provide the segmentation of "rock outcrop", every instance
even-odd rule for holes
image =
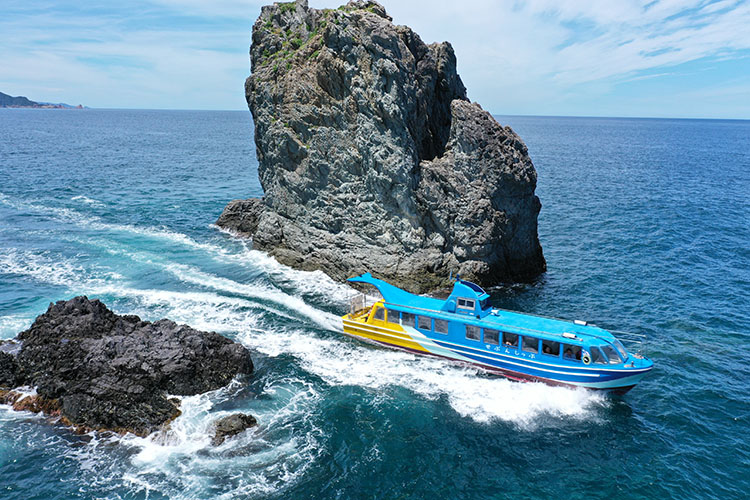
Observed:
[[[9,388],[16,387],[22,384],[18,376],[18,366],[14,356],[8,353],[0,351],[0,388],[4,387]]]
[[[211,443],[214,447],[223,443],[227,438],[238,434],[249,428],[253,427],[258,424],[254,416],[248,414],[237,413],[218,419],[214,424],[214,434]]]
[[[262,199],[236,200],[228,205],[217,224],[253,238],[254,246],[275,256],[281,262],[301,269],[321,269],[338,280],[367,270],[412,291],[424,292],[446,284],[449,270],[485,285],[507,280],[527,280],[546,270],[537,234],[537,217],[541,204],[535,195],[536,173],[523,141],[508,127],[503,127],[477,104],[469,102],[465,88],[457,72],[454,51],[448,42],[427,45],[408,27],[394,25],[382,6],[372,1],[352,1],[336,10],[308,8],[306,0],[265,6],[253,27],[251,52],[252,74],[246,81],[246,98],[254,119],[259,178],[265,194]]]
[[[201,332],[165,319],[150,323],[132,315],[118,316],[100,302],[82,297],[50,304],[47,312],[37,317],[31,327],[17,336],[22,348],[14,355],[0,351],[0,384],[4,401],[20,408],[60,415],[65,422],[84,429],[110,430],[145,435],[157,430],[179,415],[179,400],[168,395],[193,395],[222,387],[239,374],[250,374],[254,368],[248,351],[242,346],[216,333]],[[36,387],[36,395],[24,397],[8,390],[18,385]]]

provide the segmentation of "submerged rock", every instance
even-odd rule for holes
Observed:
[[[265,193],[263,199],[235,200],[229,204],[216,224],[253,237],[254,246],[275,256],[282,263],[302,269],[321,269],[338,280],[367,270],[410,290],[424,292],[444,285],[451,270],[482,284],[531,279],[546,269],[537,234],[537,217],[541,204],[535,194],[536,172],[523,142],[509,127],[502,127],[476,103],[469,103],[464,85],[456,71],[456,58],[449,42],[426,44],[408,27],[394,25],[382,6],[370,1],[353,1],[338,10],[308,8],[306,0],[263,7],[253,29],[251,52],[252,74],[246,81],[246,98],[254,119],[259,178]]]
[[[214,435],[211,444],[217,446],[223,443],[226,438],[236,435],[251,427],[257,426],[257,420],[252,415],[240,413],[236,413],[219,419],[214,424]]]
[[[129,431],[139,435],[150,434],[179,415],[179,401],[168,395],[193,395],[222,387],[239,374],[251,374],[253,367],[249,352],[242,346],[216,333],[204,332],[165,319],[150,323],[132,315],[118,316],[100,302],[82,297],[50,304],[47,312],[37,317],[31,327],[17,336],[23,345],[16,356],[0,352],[0,385],[9,389],[20,384],[36,387],[36,395],[28,404],[48,413],[59,413],[68,423],[86,429]],[[18,397],[6,391],[5,400],[17,406]]]

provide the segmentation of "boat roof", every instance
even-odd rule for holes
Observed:
[[[537,336],[542,335],[561,337],[561,341],[570,342],[576,340],[563,337],[563,333],[574,334],[581,340],[585,337],[590,338],[598,338],[609,343],[615,338],[611,333],[594,325],[578,322],[547,317],[488,307],[481,309],[481,303],[490,296],[480,287],[473,283],[458,279],[454,284],[453,293],[444,300],[412,294],[377,278],[367,273],[348,279],[351,282],[371,284],[377,288],[386,304],[401,309],[416,309],[427,310],[438,315],[455,313],[455,302],[459,296],[476,300],[476,314],[461,315],[460,321],[470,324],[474,324],[490,327],[494,326],[499,330],[517,333],[531,332]]]
[[[445,301],[439,299],[412,294],[382,280],[375,278],[369,272],[364,274],[347,279],[351,282],[364,283],[375,286],[378,290],[386,303],[408,307],[440,311]]]
[[[601,328],[594,325],[582,324],[577,324],[573,321],[552,318],[504,310],[493,310],[493,314],[486,316],[483,321],[497,324],[500,329],[505,329],[530,331],[535,333],[561,336],[565,333],[574,334],[580,338],[584,337],[589,337],[600,338],[609,342],[613,340],[614,336],[609,332]],[[576,340],[563,337],[565,341]]]

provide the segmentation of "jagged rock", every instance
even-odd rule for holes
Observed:
[[[0,390],[0,403],[7,404],[13,407],[14,410],[21,411],[29,411],[35,413],[43,412],[49,415],[56,416],[60,416],[60,401],[57,399],[50,399],[34,394],[26,394],[16,391]]]
[[[275,256],[281,262],[301,269],[321,269],[338,280],[367,270],[411,290],[424,292],[445,284],[450,269],[484,285],[507,279],[530,279],[546,269],[537,234],[537,217],[541,204],[535,195],[536,173],[523,142],[509,127],[501,127],[490,114],[468,101],[465,88],[456,70],[456,58],[449,42],[426,45],[409,27],[394,25],[382,6],[370,1],[354,1],[337,10],[308,8],[307,1],[300,1],[263,7],[253,28],[251,53],[252,75],[246,80],[246,98],[254,119],[259,178],[265,194],[263,198],[230,202],[217,224],[253,236],[254,246]]]
[[[59,413],[68,423],[86,429],[129,431],[139,435],[146,435],[156,430],[179,415],[179,401],[167,395],[192,395],[223,387],[238,374],[251,373],[253,368],[249,353],[244,347],[216,333],[201,332],[165,319],[150,323],[132,315],[118,316],[100,302],[82,297],[50,304],[47,312],[37,317],[31,327],[17,336],[23,345],[13,361],[15,365],[14,384],[23,383],[37,388],[36,408],[59,408]],[[0,352],[0,366],[10,366],[4,355]]]
[[[246,200],[233,200],[226,206],[217,222],[218,226],[234,231],[240,235],[249,237],[253,235],[257,229],[261,213],[263,212],[264,206],[260,199],[250,199]]]
[[[211,444],[217,446],[223,443],[226,438],[236,435],[251,427],[257,426],[257,420],[251,415],[247,414],[237,413],[218,419],[214,424],[214,435]]]
[[[19,370],[14,356],[6,352],[0,351],[0,388],[8,388],[8,389],[16,387],[22,384],[22,381],[18,375]]]

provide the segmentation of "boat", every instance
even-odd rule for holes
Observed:
[[[477,284],[456,278],[450,296],[445,300],[412,294],[366,273],[347,280],[353,283],[373,285],[379,293],[379,298],[368,302],[365,293],[352,298],[350,312],[342,317],[344,333],[353,337],[419,354],[436,356],[474,365],[514,380],[542,382],[546,384],[572,386],[621,394],[633,388],[653,367],[653,362],[639,353],[629,351],[611,332],[582,320],[568,321],[494,308],[490,304],[490,296]]]

